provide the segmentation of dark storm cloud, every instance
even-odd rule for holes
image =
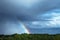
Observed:
[[[60,0],[43,0],[37,4],[34,5],[30,8],[25,7],[20,5],[19,3],[13,1],[9,1],[5,0],[7,1],[2,1],[1,9],[3,13],[8,13],[16,15],[16,17],[23,21],[29,21],[36,20],[40,20],[36,18],[38,15],[39,13],[39,15],[44,14],[44,13],[53,9],[60,8],[59,3],[60,5]]]
[[[60,0],[43,0],[41,2],[39,1],[37,4],[35,4],[32,6],[28,8],[26,5],[24,6],[22,4],[19,4],[20,2],[18,2],[14,0],[5,0],[5,1],[4,0],[1,0],[1,2],[0,2],[0,34],[4,33],[7,34],[8,31],[8,35],[9,33],[19,33],[19,32],[21,33],[20,31],[17,30],[20,30],[18,24],[19,24],[19,20],[21,20],[21,21],[25,21],[25,22],[28,21],[28,22],[33,22],[33,21],[41,21],[40,23],[38,22],[40,24],[42,23],[42,25],[46,23],[46,21],[51,21],[47,19],[52,17],[51,16],[46,16],[44,15],[46,12],[53,10],[53,9],[59,9],[60,8]],[[28,25],[31,26],[31,29],[30,30],[32,29],[33,31],[30,31],[33,32],[34,31],[34,32],[37,32],[37,33],[41,31],[38,30],[38,32],[37,32],[37,30],[34,31],[35,28],[32,28],[32,26],[31,25]],[[39,27],[42,27],[41,25],[39,25]],[[45,28],[48,28],[44,25]],[[33,27],[35,27],[34,24]],[[36,27],[38,29],[37,25]],[[23,29],[20,25],[21,28]],[[49,24],[47,23],[47,24]],[[10,26],[8,27],[8,26]],[[7,31],[7,30],[9,30]],[[49,14],[49,13],[48,13]],[[39,16],[39,17],[38,17]],[[43,21],[43,22],[42,21]],[[45,22],[44,21],[45,21]],[[29,23],[28,23],[29,24]],[[32,23],[31,24],[32,24]],[[50,27],[50,26],[49,26]],[[18,28],[17,28],[18,27]],[[1,31],[2,30],[2,31]],[[4,31],[5,30],[5,31]],[[13,31],[12,31],[13,30]],[[23,31],[23,30],[22,31]]]
[[[17,19],[16,17],[11,15],[12,14],[6,14],[0,13],[0,34],[12,34],[16,32],[17,33],[18,32],[17,27],[14,26],[17,26],[17,22],[18,24]]]
[[[10,34],[19,33],[19,34],[23,33],[27,33],[25,29],[22,27],[24,26],[17,18],[17,17],[11,14],[8,14],[0,13],[0,34],[6,34],[6,35]]]

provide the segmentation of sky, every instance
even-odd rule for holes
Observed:
[[[18,34],[22,33],[32,33],[32,34],[36,33],[40,34],[41,33],[45,34],[46,33],[51,34],[55,34],[60,33],[59,30],[60,32],[60,0],[0,0],[0,34],[7,34],[20,33]],[[24,27],[23,28],[23,26],[24,26]],[[28,31],[29,32],[27,32],[27,31]]]

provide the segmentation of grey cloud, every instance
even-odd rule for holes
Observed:
[[[39,3],[32,6],[31,8],[28,8],[20,5],[18,2],[15,3],[15,1],[14,0],[13,1],[10,1],[10,0],[5,0],[6,1],[2,0],[0,1],[0,25],[1,27],[0,27],[0,30],[2,30],[1,32],[1,34],[4,33],[6,34],[5,32],[6,32],[6,29],[8,29],[8,31],[10,31],[10,32],[7,33],[11,33],[11,32],[15,33],[15,31],[18,32],[18,28],[19,28],[19,26],[17,26],[19,23],[18,23],[18,20],[21,20],[21,21],[27,21],[28,22],[28,21],[45,21],[45,22],[50,20],[44,20],[44,18],[47,18],[48,19],[49,17],[48,18],[44,16],[44,17],[41,16],[44,15],[46,12],[53,10],[53,9],[60,9],[60,0],[44,0],[40,2]],[[17,27],[12,27],[12,24],[11,24],[13,22],[13,24],[15,24],[16,23],[16,25],[13,25]],[[6,27],[6,25],[8,26],[9,25],[10,25],[9,28],[8,27]],[[12,30],[14,30],[14,31],[11,31],[11,28],[12,28]],[[40,16],[40,18],[37,17],[37,16]],[[6,23],[9,23],[9,24],[6,24]],[[3,28],[5,29],[3,30]],[[40,19],[43,18],[43,19]],[[10,28],[10,30],[9,29]],[[44,23],[44,22],[43,22]],[[10,26],[11,26],[11,27]],[[18,28],[17,28],[18,27]],[[13,28],[14,28],[14,29]],[[17,28],[17,29],[16,29]],[[22,29],[23,29],[23,28]],[[5,30],[5,31],[4,31]]]
[[[19,33],[19,34],[24,33],[28,33],[24,31],[26,30],[22,27],[25,25],[21,25],[22,23],[16,18],[17,17],[11,14],[5,14],[1,13],[3,14],[0,13],[0,34],[6,34],[6,35],[10,34]]]
[[[60,1],[58,0],[43,0],[43,1],[37,4],[32,6],[31,8],[27,8],[18,4],[19,3],[14,3],[14,1],[10,2],[8,1],[2,2],[2,12],[5,13],[10,13],[15,15],[19,18],[20,16],[20,20],[24,20],[22,21],[26,20],[24,21],[28,20],[26,21],[30,20],[29,21],[32,20],[39,20],[37,19],[36,19],[36,15],[37,17],[39,13],[39,15],[46,13],[45,12],[49,11],[53,9],[60,8],[59,3],[60,5]],[[30,19],[30,18],[31,18],[32,19]]]

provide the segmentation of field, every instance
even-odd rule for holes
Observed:
[[[60,34],[53,35],[45,34],[14,34],[12,35],[0,35],[0,40],[60,40]]]

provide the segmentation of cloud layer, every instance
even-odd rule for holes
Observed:
[[[22,0],[5,0],[5,1],[4,0],[1,0],[1,2],[0,2],[0,28],[2,31],[1,33],[5,33],[6,31],[3,30],[7,30],[5,29],[6,28],[8,29],[10,27],[10,28],[12,28],[12,30],[16,30],[16,32],[18,32],[18,29],[17,26],[20,27],[18,25],[19,24],[19,20],[23,22],[28,26],[28,28],[33,28],[33,31],[36,28],[36,29],[45,27],[46,29],[48,27],[50,28],[50,27],[55,27],[55,26],[57,27],[57,26],[60,27],[59,25],[56,25],[54,24],[54,26],[50,26],[50,25],[53,25],[53,23],[56,23],[54,20],[57,18],[55,16],[57,16],[58,19],[60,20],[59,17],[60,16],[60,0],[35,0],[35,1],[34,0],[30,0],[30,2],[27,0],[24,1],[24,0],[22,1]],[[22,1],[21,3],[20,1]],[[8,28],[7,26],[9,26]],[[23,2],[25,2],[23,3]],[[14,25],[14,24],[16,24]],[[11,25],[9,26],[9,25]],[[37,26],[39,26],[37,27]],[[53,14],[54,13],[54,14]],[[58,24],[58,23],[57,23]],[[49,25],[49,26],[48,26]],[[11,27],[10,26],[11,26]],[[13,29],[14,28],[14,29]],[[16,28],[17,28],[17,29]],[[10,29],[11,30],[11,29]],[[14,31],[15,32],[15,31]],[[13,33],[13,32],[12,33]]]

